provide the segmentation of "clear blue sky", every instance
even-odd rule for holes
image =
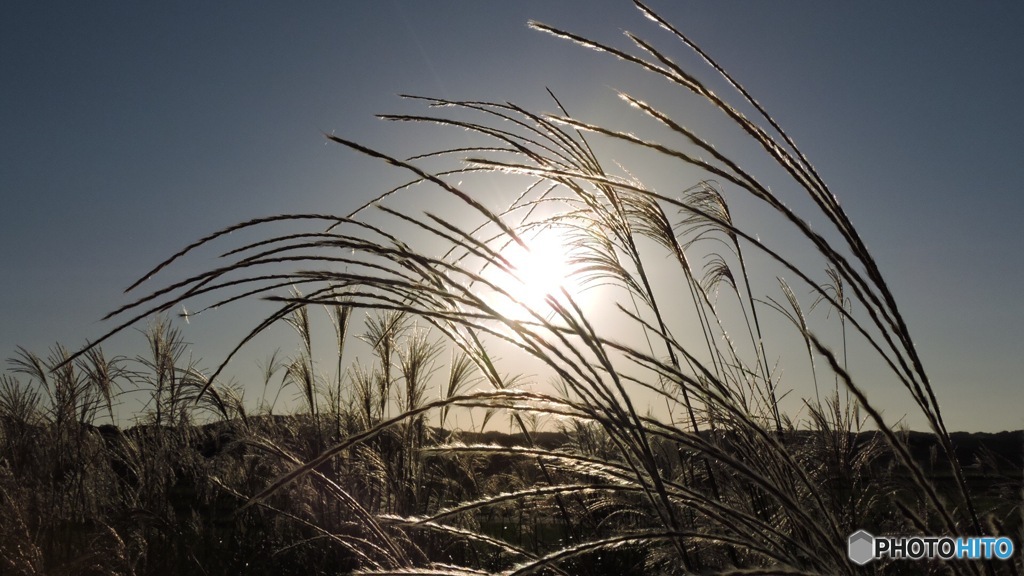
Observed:
[[[613,92],[625,81],[614,61],[526,28],[531,17],[625,47],[625,28],[673,45],[626,1],[592,2],[319,2],[287,7],[282,3],[173,3],[160,5],[6,2],[0,8],[0,352],[9,356],[18,344],[42,353],[57,340],[74,348],[108,328],[97,320],[126,300],[120,292],[150,266],[209,231],[258,215],[308,211],[345,213],[382,190],[382,167],[335,145],[325,146],[321,133],[336,133],[396,154],[423,149],[425,131],[376,121],[372,114],[417,109],[396,98],[401,93],[511,101],[548,110],[544,87],[551,87],[583,119],[626,113]],[[880,2],[839,5],[804,2],[656,2],[651,3],[716,57],[770,110],[802,147],[836,193],[879,262],[903,310],[952,429],[990,431],[1024,428],[1024,363],[1022,351],[1024,252],[1020,222],[1024,212],[1024,140],[1022,3]],[[217,359],[247,328],[227,315],[187,334],[203,357]]]

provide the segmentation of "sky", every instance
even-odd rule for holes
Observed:
[[[682,55],[686,52],[624,0],[593,2],[312,2],[297,6],[266,2],[211,3],[185,2],[160,5],[4,2],[0,12],[0,352],[11,356],[18,345],[42,354],[57,341],[73,349],[110,329],[100,318],[129,299],[121,291],[157,262],[210,231],[250,218],[286,212],[347,212],[383,191],[394,175],[378,163],[325,141],[324,134],[337,134],[401,156],[439,143],[425,129],[381,122],[373,114],[421,109],[397,96],[406,93],[462,99],[506,100],[550,111],[549,87],[580,117],[623,123],[630,113],[614,91],[637,88],[672,106],[671,93],[609,58],[526,28],[531,18],[626,48],[622,30],[637,31]],[[1023,110],[1018,99],[1024,88],[1024,38],[1018,33],[1024,14],[1021,3],[875,2],[828,6],[810,2],[652,2],[652,6],[699,43],[748,88],[792,135],[834,191],[874,255],[893,290],[953,430],[992,431],[1024,428],[1024,355],[1022,351],[1024,252],[1020,222],[1024,213]],[[206,359],[219,357],[251,326],[226,313],[188,326],[186,335]],[[892,394],[887,415],[912,411],[900,394]],[[130,334],[109,344],[131,354],[139,336]],[[716,129],[700,115],[685,119],[696,128]],[[724,132],[717,146],[745,150]]]

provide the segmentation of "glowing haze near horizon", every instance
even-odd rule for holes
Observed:
[[[284,212],[346,213],[406,177],[336,145],[325,145],[322,133],[335,133],[400,156],[458,142],[458,132],[383,123],[373,114],[422,109],[396,97],[401,93],[516,102],[532,109],[553,110],[544,88],[549,87],[582,119],[628,124],[631,111],[615,97],[615,89],[671,95],[660,85],[634,86],[637,77],[613,59],[525,28],[531,18],[625,47],[624,29],[655,39],[675,56],[686,52],[624,1],[537,3],[310,3],[298,8],[264,4],[209,5],[198,3],[153,6],[10,2],[0,7],[0,192],[0,354],[10,356],[18,345],[43,355],[55,341],[74,349],[111,327],[98,319],[127,300],[121,291],[152,265],[204,234],[245,219]],[[1024,5],[1007,3],[872,3],[841,6],[808,3],[651,3],[716,57],[786,128],[832,188],[878,261],[910,328],[951,430],[994,431],[1024,428],[1024,363],[1022,350],[1024,251],[1020,221],[1024,211],[1021,108]],[[209,368],[253,325],[244,306],[205,314],[182,329]],[[911,428],[922,428],[906,393],[863,384],[893,422],[906,412]],[[680,118],[728,152],[735,138],[696,116]],[[105,346],[109,354],[140,352],[141,338],[128,333]],[[180,270],[179,274],[199,271],[212,253]]]

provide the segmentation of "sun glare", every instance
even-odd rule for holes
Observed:
[[[567,304],[563,288],[579,306],[583,306],[581,286],[575,276],[569,253],[567,240],[562,233],[554,229],[545,229],[537,234],[526,234],[522,237],[528,248],[512,243],[502,251],[502,255],[508,260],[513,269],[509,274],[502,273],[491,279],[506,290],[515,302],[502,298],[497,303],[499,312],[517,319],[528,319],[530,315],[526,308],[531,309],[546,317],[550,317],[554,312],[547,300],[549,296],[563,304]]]

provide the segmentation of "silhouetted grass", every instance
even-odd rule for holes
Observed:
[[[90,530],[98,539],[120,539],[121,556],[92,560],[108,573],[132,573],[147,554],[146,571],[160,564],[159,531],[171,550],[197,546],[208,551],[195,564],[212,573],[238,564],[208,565],[219,547],[208,538],[230,524],[235,556],[279,571],[286,564],[371,574],[589,573],[848,574],[865,572],[1014,573],[1013,563],[879,564],[858,568],[846,558],[846,538],[854,531],[975,535],[998,533],[1003,521],[979,510],[943,421],[940,407],[902,315],[874,259],[832,192],[790,137],[742,87],[681,32],[637,1],[638,8],[736,89],[734,105],[661,50],[629,32],[633,53],[537,22],[531,27],[625,61],[704,101],[745,134],[788,177],[787,188],[807,197],[803,214],[785,204],[766,183],[684,124],[629,93],[620,96],[642,122],[659,123],[675,141],[663,142],[573,117],[552,94],[555,113],[536,113],[508,103],[417,98],[429,107],[423,115],[386,115],[385,120],[469,131],[481,144],[435,150],[404,160],[332,134],[329,140],[407,172],[412,180],[351,213],[278,215],[242,223],[205,237],[153,268],[130,291],[202,245],[229,242],[228,232],[287,222],[298,230],[225,249],[221,265],[156,289],[113,313],[113,333],[198,297],[214,297],[214,306],[259,296],[279,305],[235,349],[276,323],[289,323],[301,339],[297,354],[283,360],[283,383],[300,391],[308,417],[279,421],[251,414],[217,382],[227,360],[208,377],[181,363],[176,333],[161,325],[151,332],[152,361],[145,363],[153,396],[151,433],[112,440],[108,449],[128,476],[126,513],[153,517],[152,526]],[[61,466],[85,476],[90,443],[77,426],[107,402],[115,372],[91,348],[73,356],[60,351],[48,363],[23,352],[15,366],[54,393],[47,422]],[[941,490],[853,373],[858,362],[886,366],[928,424],[948,479]],[[579,294],[564,286],[537,303],[524,299],[524,276],[507,254],[513,244],[527,251],[537,234],[557,234],[578,282],[602,294],[602,313],[582,307]],[[665,172],[704,175],[671,191],[651,189],[624,167],[611,172],[590,139],[627,146]],[[734,202],[752,203],[797,233],[818,256],[811,264],[792,259],[732,215]],[[184,460],[195,402],[202,401],[230,427],[230,446],[210,462]],[[500,413],[524,440],[513,447],[479,442],[445,424],[456,408],[484,414],[479,430]],[[784,382],[773,358],[791,337],[794,330],[810,360],[810,373],[786,378],[811,382],[814,389],[787,411]],[[8,492],[9,537],[26,542],[4,559],[23,573],[43,568],[24,517],[39,511]],[[337,330],[335,377],[318,374],[308,311],[325,305]],[[4,410],[28,427],[39,401],[14,382],[4,381]],[[85,492],[49,505],[60,522],[105,517]],[[365,311],[366,357],[345,363],[349,318]],[[521,192],[505,202],[476,187],[479,173],[504,178]],[[545,365],[555,384],[547,389],[524,377],[519,357]],[[836,315],[838,337],[828,338],[809,317],[819,305]],[[566,440],[555,445],[536,441],[543,420],[554,421]],[[855,338],[874,355],[847,361],[847,338]],[[414,188],[429,191],[430,205],[410,201]],[[780,311],[792,327],[764,322]],[[175,510],[174,501],[207,507]],[[779,280],[752,277],[765,268]],[[126,533],[148,544],[132,547]]]

